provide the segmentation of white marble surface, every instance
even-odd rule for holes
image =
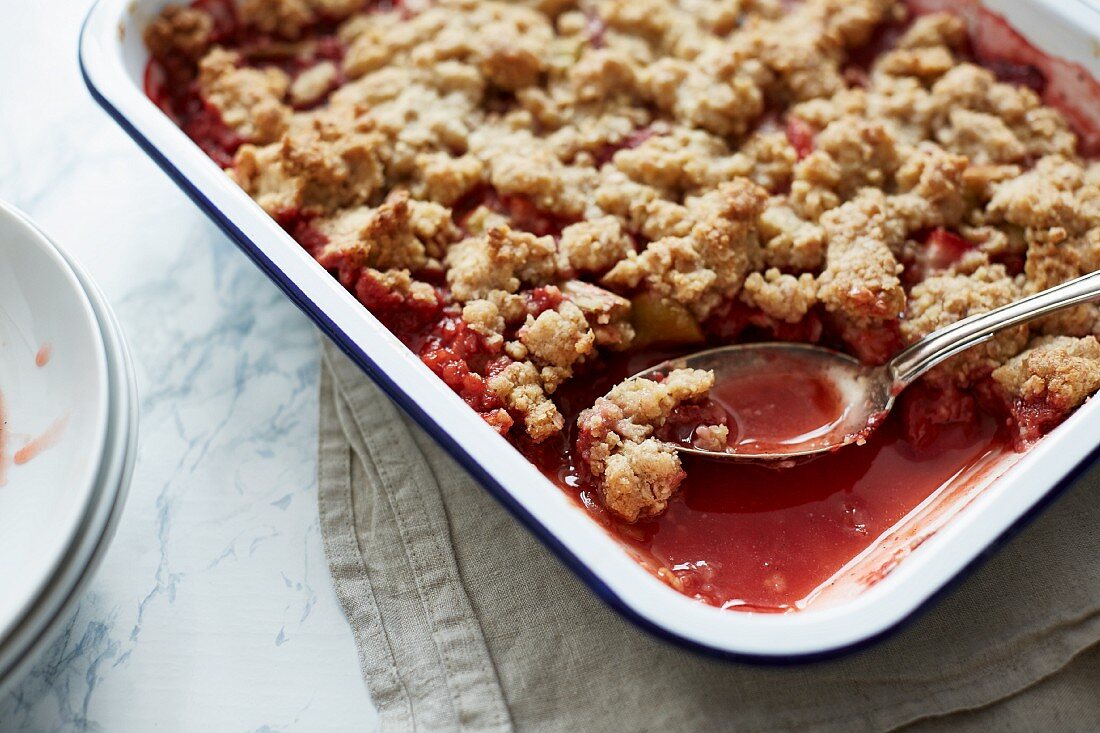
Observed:
[[[305,731],[373,729],[377,720],[358,670],[353,640],[330,585],[319,534],[315,491],[316,384],[319,341],[315,329],[149,160],[91,100],[80,78],[76,61],[77,33],[90,0],[0,0],[6,21],[0,26],[0,197],[21,208],[91,271],[116,309],[135,355],[141,395],[140,452],[130,496],[116,537],[75,618],[28,678],[0,703],[0,730],[86,731]]]

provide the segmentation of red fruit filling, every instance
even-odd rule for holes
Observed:
[[[657,431],[656,436],[664,441],[683,445],[691,447],[695,446],[696,432],[700,426],[727,425],[730,418],[725,408],[710,399],[699,403],[684,404],[677,407]]]
[[[796,152],[799,160],[805,159],[814,149],[814,138],[817,131],[807,122],[798,117],[792,115],[787,117],[785,132],[788,140]]]
[[[596,153],[595,158],[597,167],[601,167],[605,164],[611,161],[615,154],[619,151],[633,149],[638,147],[657,134],[652,128],[641,128],[630,133],[617,143],[607,144]]]
[[[466,232],[470,216],[480,207],[484,207],[505,217],[512,229],[525,231],[538,236],[550,235],[556,237],[560,236],[562,229],[576,220],[541,209],[525,196],[500,194],[490,186],[481,186],[468,193],[452,206],[452,212],[455,223]]]

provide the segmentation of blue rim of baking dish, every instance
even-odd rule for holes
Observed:
[[[604,602],[633,624],[660,639],[711,658],[757,665],[786,666],[825,661],[856,653],[898,632],[940,601],[1045,510],[1100,458],[1100,444],[1073,466],[1039,499],[971,560],[912,609],[890,625],[858,641],[815,652],[773,655],[738,652],[717,648],[682,636],[644,617],[605,583],[514,498],[428,414],[389,378],[359,346],[304,294],[295,282],[273,263],[259,247],[244,233],[99,91],[85,66],[84,57],[87,25],[99,3],[95,0],[82,23],[77,54],[81,76],[92,97],[173,182],[215,223],[304,314],[402,409],[484,487],[512,515]]]

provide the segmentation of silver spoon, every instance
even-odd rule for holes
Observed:
[[[780,417],[802,423],[793,434],[765,440],[751,437],[739,442],[732,425],[730,444],[721,451],[690,444],[672,443],[680,452],[736,460],[784,460],[828,452],[853,443],[862,444],[890,411],[898,394],[927,371],[955,354],[990,339],[995,333],[1079,304],[1100,300],[1100,270],[990,311],[969,317],[923,337],[883,366],[868,367],[849,355],[807,344],[777,342],[725,346],[672,359],[640,372],[632,378],[649,378],[681,367],[715,371],[714,400],[726,384],[736,384],[738,379],[768,379],[782,391],[805,387],[805,380],[815,378],[814,392],[830,391],[837,407],[816,423],[812,405],[799,403],[787,406],[782,415],[758,414],[765,421]],[[746,382],[749,396],[757,393],[750,381]]]

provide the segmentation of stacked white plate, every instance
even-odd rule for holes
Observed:
[[[105,552],[122,509],[134,461],[137,431],[137,402],[132,363],[114,314],[88,275],[20,213],[0,201],[0,693],[18,680],[75,612],[80,597]]]

